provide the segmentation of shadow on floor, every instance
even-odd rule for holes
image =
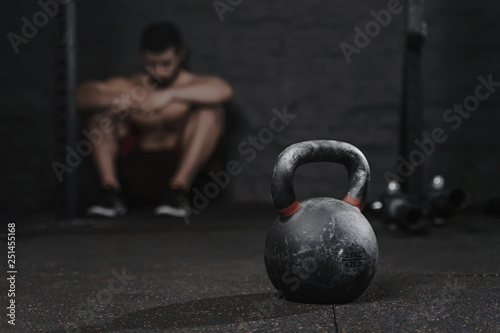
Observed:
[[[105,332],[118,330],[144,328],[158,330],[173,328],[200,327],[206,326],[240,324],[256,321],[304,314],[329,309],[332,305],[317,305],[296,303],[283,300],[278,293],[261,293],[257,294],[249,294],[211,298],[190,301],[182,303],[169,304],[165,306],[146,309],[125,315],[101,326],[90,326],[78,327],[81,332]]]
[[[322,305],[298,303],[285,300],[279,292],[271,293],[248,294],[201,299],[141,310],[123,316],[103,325],[78,327],[81,332],[106,332],[131,329],[144,328],[155,330],[224,325],[235,325],[235,329],[245,327],[250,323],[259,321],[323,311],[332,311],[333,320],[333,305]],[[391,290],[391,285],[394,281],[390,279],[383,279],[376,282],[359,298],[352,304],[362,304],[373,303],[392,298],[397,291]]]

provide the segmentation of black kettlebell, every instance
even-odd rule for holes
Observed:
[[[355,147],[347,143],[330,140],[301,142],[291,145],[279,155],[274,168],[271,190],[274,203],[280,216],[273,223],[268,233],[265,246],[265,266],[270,279],[275,288],[282,292],[287,300],[309,303],[347,303],[353,301],[365,291],[375,274],[378,258],[378,247],[376,237],[370,224],[361,213],[369,185],[370,173],[368,162],[362,153]],[[314,162],[334,162],[342,164],[347,168],[349,176],[348,192],[343,201],[325,197],[315,198],[297,202],[293,184],[293,176],[298,166]]]

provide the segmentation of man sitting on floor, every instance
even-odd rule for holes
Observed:
[[[86,130],[90,132],[98,130],[102,132],[103,140],[93,148],[93,157],[104,193],[103,202],[88,209],[88,213],[111,217],[126,213],[122,190],[130,197],[147,201],[158,197],[159,203],[155,210],[155,215],[165,214],[184,218],[189,213],[185,203],[186,195],[198,173],[213,153],[223,130],[224,117],[222,104],[232,97],[233,91],[230,85],[221,78],[198,75],[186,70],[183,65],[186,57],[186,52],[179,29],[171,23],[158,23],[150,26],[143,31],[141,42],[141,54],[145,72],[131,77],[113,77],[103,81],[86,81],[77,87],[77,108],[87,114]]]

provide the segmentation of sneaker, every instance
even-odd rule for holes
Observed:
[[[118,215],[123,215],[126,213],[126,209],[121,191],[115,188],[104,189],[102,198],[100,204],[91,206],[87,210],[87,215],[96,215],[106,217],[115,217]]]
[[[167,215],[175,217],[181,217],[181,218],[189,216],[189,207],[187,204],[187,200],[183,190],[181,189],[174,189],[170,188],[166,190],[166,191],[159,204],[154,211],[155,215]]]

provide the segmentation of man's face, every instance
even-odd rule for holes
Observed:
[[[185,54],[182,50],[178,50],[174,47],[170,47],[164,51],[158,52],[158,53],[146,50],[142,52],[143,63],[146,70],[157,83],[161,85],[167,84],[173,80],[181,67]]]

